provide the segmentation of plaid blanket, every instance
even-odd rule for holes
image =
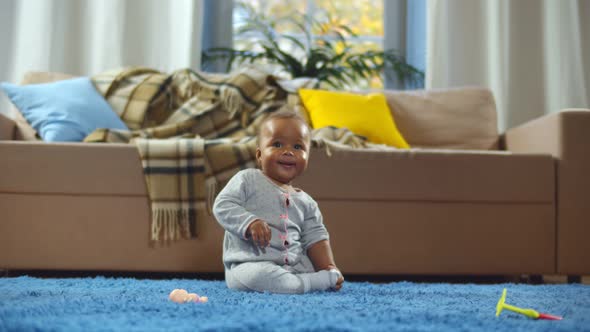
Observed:
[[[252,67],[247,67],[230,74],[212,74],[183,69],[167,74],[147,68],[129,68],[111,71],[92,77],[94,84],[131,131],[99,129],[87,136],[85,142],[135,143],[140,155],[151,205],[151,241],[166,241],[197,237],[197,221],[204,217],[204,213],[209,213],[216,193],[235,173],[244,168],[255,167],[256,132],[260,122],[270,113],[286,105],[301,111],[301,103],[297,96],[297,88],[310,87],[315,83],[313,79],[282,82],[265,72]],[[312,145],[325,148],[327,153],[334,149],[357,148],[381,148],[366,142],[364,138],[353,134],[347,129],[328,128],[313,131]]]

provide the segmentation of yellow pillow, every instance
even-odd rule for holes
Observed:
[[[400,133],[395,124],[384,95],[376,93],[366,95],[320,90],[300,89],[299,94],[308,113],[313,128],[320,128],[328,126],[345,127],[356,134],[364,136],[372,143],[385,144],[399,148],[409,148],[408,144]]]

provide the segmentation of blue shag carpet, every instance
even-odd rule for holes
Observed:
[[[348,282],[340,292],[315,293],[304,295],[284,295],[236,292],[227,289],[224,282],[183,279],[161,280],[142,280],[127,278],[79,278],[45,279],[26,277],[0,278],[0,331],[192,331],[196,330],[265,331],[279,330],[284,331],[459,331],[590,331],[590,287],[578,284],[556,285],[534,285],[512,284],[485,285],[399,282],[386,284]],[[520,315],[505,311],[499,317],[495,317],[496,304],[504,287],[508,288],[507,303],[565,317],[562,321],[533,320]],[[209,297],[209,303],[176,304],[167,299],[169,292],[177,287]]]

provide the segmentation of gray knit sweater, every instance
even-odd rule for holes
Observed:
[[[311,245],[319,241],[330,238],[323,222],[323,218],[316,202],[309,195],[302,191],[292,191],[288,192],[274,183],[258,169],[247,169],[239,172],[233,177],[219,194],[214,203],[213,212],[217,220],[225,230],[223,249],[223,259],[226,270],[231,268],[232,264],[237,263],[259,261],[272,261],[280,265],[294,265],[298,263]],[[250,239],[246,238],[246,231],[249,225],[256,219],[261,219],[269,224],[271,231],[271,238],[270,245],[263,249],[255,245]]]

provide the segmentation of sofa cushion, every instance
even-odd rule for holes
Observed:
[[[320,150],[311,151],[308,169],[296,183],[317,200],[355,200],[421,202],[471,202],[495,204],[508,202],[517,203],[552,204],[555,193],[554,161],[551,155],[535,154],[513,154],[509,152],[495,151],[418,149],[387,151],[377,151],[347,149],[343,150],[332,150],[330,156]]]
[[[328,91],[322,90],[300,89],[299,93],[303,103],[308,112],[313,128],[322,128],[327,126],[344,127],[359,135],[367,137],[370,142],[389,145],[400,148],[408,148],[409,146],[396,126],[383,94],[378,93],[365,95],[350,93]]]
[[[55,82],[20,86],[7,83],[0,85],[27,120],[45,141],[81,141],[91,132],[98,128],[128,129],[102,96],[97,92],[89,78],[83,77]]]
[[[496,108],[492,92],[485,88],[464,87],[460,88],[407,91],[385,91],[385,95],[398,127],[411,147],[451,149],[472,149],[497,150],[499,137],[497,125]]]
[[[58,143],[5,141],[0,143],[0,155],[4,157],[0,167],[0,174],[7,175],[0,178],[0,192],[17,193],[60,194],[67,194],[142,196],[147,196],[146,186],[140,158],[136,147],[131,144],[107,144],[85,143]]]
[[[554,201],[555,189],[554,160],[550,155],[532,154],[515,154],[497,151],[415,150],[376,151],[358,150],[332,150],[329,157],[323,149],[313,148],[310,154],[309,168],[295,183],[317,200],[365,200],[369,201],[440,202],[519,203],[550,204]],[[0,142],[0,153],[4,159],[0,166],[0,173],[7,175],[0,182],[0,192],[11,192],[112,195],[146,195],[145,181],[141,169],[141,163],[136,146],[125,144],[60,143],[52,144],[26,142]]]

